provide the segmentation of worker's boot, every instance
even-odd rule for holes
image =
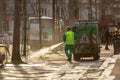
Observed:
[[[68,62],[71,63],[72,63],[71,58],[67,59]]]

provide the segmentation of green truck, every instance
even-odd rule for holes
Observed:
[[[74,29],[75,33],[79,36],[78,37],[75,43],[75,50],[73,56],[74,60],[80,60],[81,57],[91,57],[91,56],[95,59],[93,60],[98,60],[100,57],[100,40],[99,35],[98,24],[96,23],[77,23],[76,25],[75,23]]]

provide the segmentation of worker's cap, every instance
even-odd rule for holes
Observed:
[[[68,29],[71,29],[70,26],[65,27]]]
[[[71,30],[71,27],[66,27],[66,28],[68,31]]]

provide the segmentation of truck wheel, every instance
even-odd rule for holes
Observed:
[[[74,53],[73,57],[75,61],[79,61],[80,59],[80,54],[76,54]]]
[[[94,56],[94,60],[99,60],[100,59],[100,55],[97,53],[95,53]]]

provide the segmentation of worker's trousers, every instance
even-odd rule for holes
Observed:
[[[65,53],[68,59],[71,59],[72,57],[72,55],[74,51],[74,45],[65,45]]]

